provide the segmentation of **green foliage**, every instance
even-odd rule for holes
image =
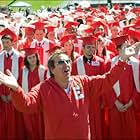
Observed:
[[[41,7],[39,6],[51,7],[55,7],[60,5],[65,1],[63,0],[24,0],[22,1],[26,2],[32,5],[32,9],[35,10],[39,9]],[[1,6],[5,6],[12,2],[12,0],[0,0],[0,4]],[[16,0],[17,3],[17,1],[21,1],[23,0]]]

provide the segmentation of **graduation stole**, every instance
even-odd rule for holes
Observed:
[[[19,69],[19,63],[18,59],[19,61],[19,56],[20,56],[19,52],[14,49],[12,49],[13,51],[13,55],[11,56],[12,62],[12,64],[11,71],[15,78],[18,79]],[[4,72],[4,65],[5,51],[2,51],[0,54],[0,71]]]
[[[46,54],[49,49],[49,40],[48,40],[44,38],[43,39],[42,43],[43,42],[41,45],[41,46],[40,48],[35,40],[34,44],[35,42],[35,45],[30,47],[34,48],[34,47],[38,49],[36,50],[38,50],[40,55],[42,56],[40,56],[42,63],[42,64],[46,66],[47,65],[47,61],[49,56]]]
[[[85,75],[86,74],[84,65],[83,60],[83,56],[79,56],[81,57],[77,58],[77,64],[76,62],[77,66],[78,75]]]
[[[29,92],[28,85],[28,76],[29,70],[25,67],[23,68],[22,77],[22,87],[25,93],[28,93]],[[45,67],[42,65],[41,64],[38,68],[38,71],[40,82],[44,80]]]

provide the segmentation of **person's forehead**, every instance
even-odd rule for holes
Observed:
[[[91,44],[84,45],[86,46],[83,48],[90,48],[95,47],[95,43]]]
[[[36,56],[35,52],[34,54],[28,55],[27,58],[30,58]]]
[[[64,60],[68,59],[68,56],[65,54],[61,54],[59,55],[54,59],[57,60]]]
[[[44,31],[42,30],[38,30],[38,28],[35,32],[36,34],[39,33],[44,33]]]
[[[9,38],[0,39],[3,41],[1,42],[7,42],[12,40]]]

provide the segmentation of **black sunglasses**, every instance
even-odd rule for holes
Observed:
[[[69,60],[59,60],[57,63],[57,65],[70,64],[71,62],[71,60],[67,59]]]

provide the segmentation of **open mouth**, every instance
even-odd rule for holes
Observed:
[[[65,70],[62,72],[67,73],[69,72],[69,70]]]

